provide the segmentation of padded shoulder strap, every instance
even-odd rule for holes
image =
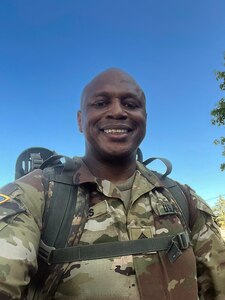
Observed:
[[[42,290],[46,279],[51,272],[51,267],[43,259],[46,254],[45,248],[41,245],[47,245],[54,248],[65,247],[67,242],[70,231],[72,220],[75,213],[77,194],[77,187],[73,183],[73,175],[76,168],[75,162],[71,158],[57,155],[54,155],[54,157],[50,157],[48,161],[44,162],[41,167],[43,169],[45,189],[51,180],[54,184],[52,194],[50,201],[49,207],[46,207],[45,212],[43,217],[44,229],[42,233],[38,256],[38,271],[37,273],[30,283],[28,292],[27,299],[39,299],[39,296]],[[60,161],[61,157],[65,160],[65,164]],[[46,167],[50,165],[54,167]]]
[[[188,200],[183,190],[182,191],[182,186],[172,179],[167,176],[171,173],[172,169],[172,165],[170,161],[164,158],[158,157],[152,157],[141,163],[145,166],[146,166],[155,160],[159,160],[163,162],[166,167],[166,171],[162,174],[159,173],[155,171],[152,171],[158,178],[162,183],[170,192],[176,201],[179,206],[180,207],[183,218],[188,229],[189,227],[189,219],[190,219],[189,215],[189,211]],[[138,151],[140,152],[137,156],[141,158],[140,161],[142,161],[142,154],[140,150]]]
[[[189,227],[189,210],[188,201],[182,189],[180,184],[179,184],[174,180],[168,177],[153,171],[153,172],[159,179],[163,184],[170,192],[176,201],[179,206],[180,207],[183,218],[188,229]]]
[[[49,169],[44,170],[47,174],[48,180],[53,182],[54,186],[51,199],[50,204],[46,211],[44,215],[44,230],[42,235],[42,239],[44,243],[50,246],[59,247],[64,247],[70,230],[71,224],[75,209],[76,204],[77,188],[73,183],[73,176],[75,169],[75,162],[71,158],[56,155],[42,164],[41,168],[46,167],[47,163],[54,165],[54,161],[59,162],[56,166]],[[59,160],[64,157],[65,162],[60,164]]]

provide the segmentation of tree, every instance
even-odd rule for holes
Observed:
[[[221,98],[217,103],[215,108],[211,111],[212,119],[212,124],[215,125],[220,126],[224,126],[225,128],[225,98]],[[222,91],[225,91],[225,71],[217,71],[215,72],[216,76],[216,79],[221,82],[219,86]],[[225,156],[225,137],[223,136],[219,138],[214,140],[214,143],[217,145],[221,145],[223,148],[222,155]],[[225,163],[222,163],[220,167],[223,172],[225,169]],[[225,61],[225,52],[224,54],[224,59]],[[225,66],[225,62],[224,61],[224,66]]]
[[[216,219],[217,222],[219,226],[223,229],[225,229],[225,199],[221,196],[220,196],[215,205],[213,208],[213,211],[215,215]]]

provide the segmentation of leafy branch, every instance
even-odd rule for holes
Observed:
[[[215,108],[211,111],[212,120],[211,121],[213,125],[221,126],[225,126],[225,98],[221,98],[217,103]],[[219,84],[220,89],[223,91],[225,91],[225,71],[216,71],[215,73],[217,81],[218,81],[222,82]],[[222,156],[225,156],[225,138],[223,135],[222,137],[215,139],[214,142],[216,145],[220,145],[223,147]],[[225,169],[225,163],[222,163],[220,166],[221,170],[224,171]],[[225,53],[224,55],[224,61],[225,59]],[[225,62],[224,65],[225,67]]]

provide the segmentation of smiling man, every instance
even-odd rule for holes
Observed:
[[[110,69],[102,73],[92,80],[90,84],[86,86],[81,98],[81,109],[78,113],[78,122],[80,131],[84,133],[86,140],[86,151],[84,159],[92,172],[98,177],[107,179],[113,182],[117,182],[126,179],[133,174],[136,168],[136,157],[137,149],[145,135],[146,127],[146,117],[145,96],[143,92],[136,82],[127,74],[118,69]],[[112,169],[113,164],[113,173]]]
[[[85,156],[71,159],[69,166],[60,164],[43,170],[37,169],[1,189],[0,210],[0,299],[51,299],[120,300],[124,299],[135,300],[181,300],[225,300],[225,246],[212,215],[212,211],[198,195],[188,186],[180,186],[188,204],[189,214],[189,223],[185,223],[182,211],[173,195],[163,184],[156,175],[136,160],[137,150],[145,135],[146,129],[146,100],[143,91],[130,75],[118,69],[108,69],[97,76],[86,86],[82,94],[80,109],[77,116],[79,129],[85,135]],[[61,230],[59,236],[65,235],[63,247],[58,241],[56,229],[57,225]],[[56,239],[49,246],[49,242],[55,235]],[[48,227],[49,219],[53,220]]]

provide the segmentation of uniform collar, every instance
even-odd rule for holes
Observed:
[[[73,183],[76,185],[78,185],[86,183],[96,183],[96,178],[90,171],[87,166],[82,159],[83,158],[77,157],[75,157],[74,160],[78,167],[77,167],[73,177]]]
[[[112,197],[119,197],[120,192],[119,191],[114,184],[107,180],[102,180],[95,177],[90,171],[87,166],[84,162],[81,157],[77,157],[73,160],[78,164],[78,168],[76,170],[74,174],[73,181],[75,185],[85,184],[89,183],[96,184],[98,188],[101,192],[107,196]],[[137,169],[133,187],[132,195],[133,201],[139,197],[143,194],[150,191],[155,188],[159,188],[163,186],[157,177],[142,164],[137,161]]]

